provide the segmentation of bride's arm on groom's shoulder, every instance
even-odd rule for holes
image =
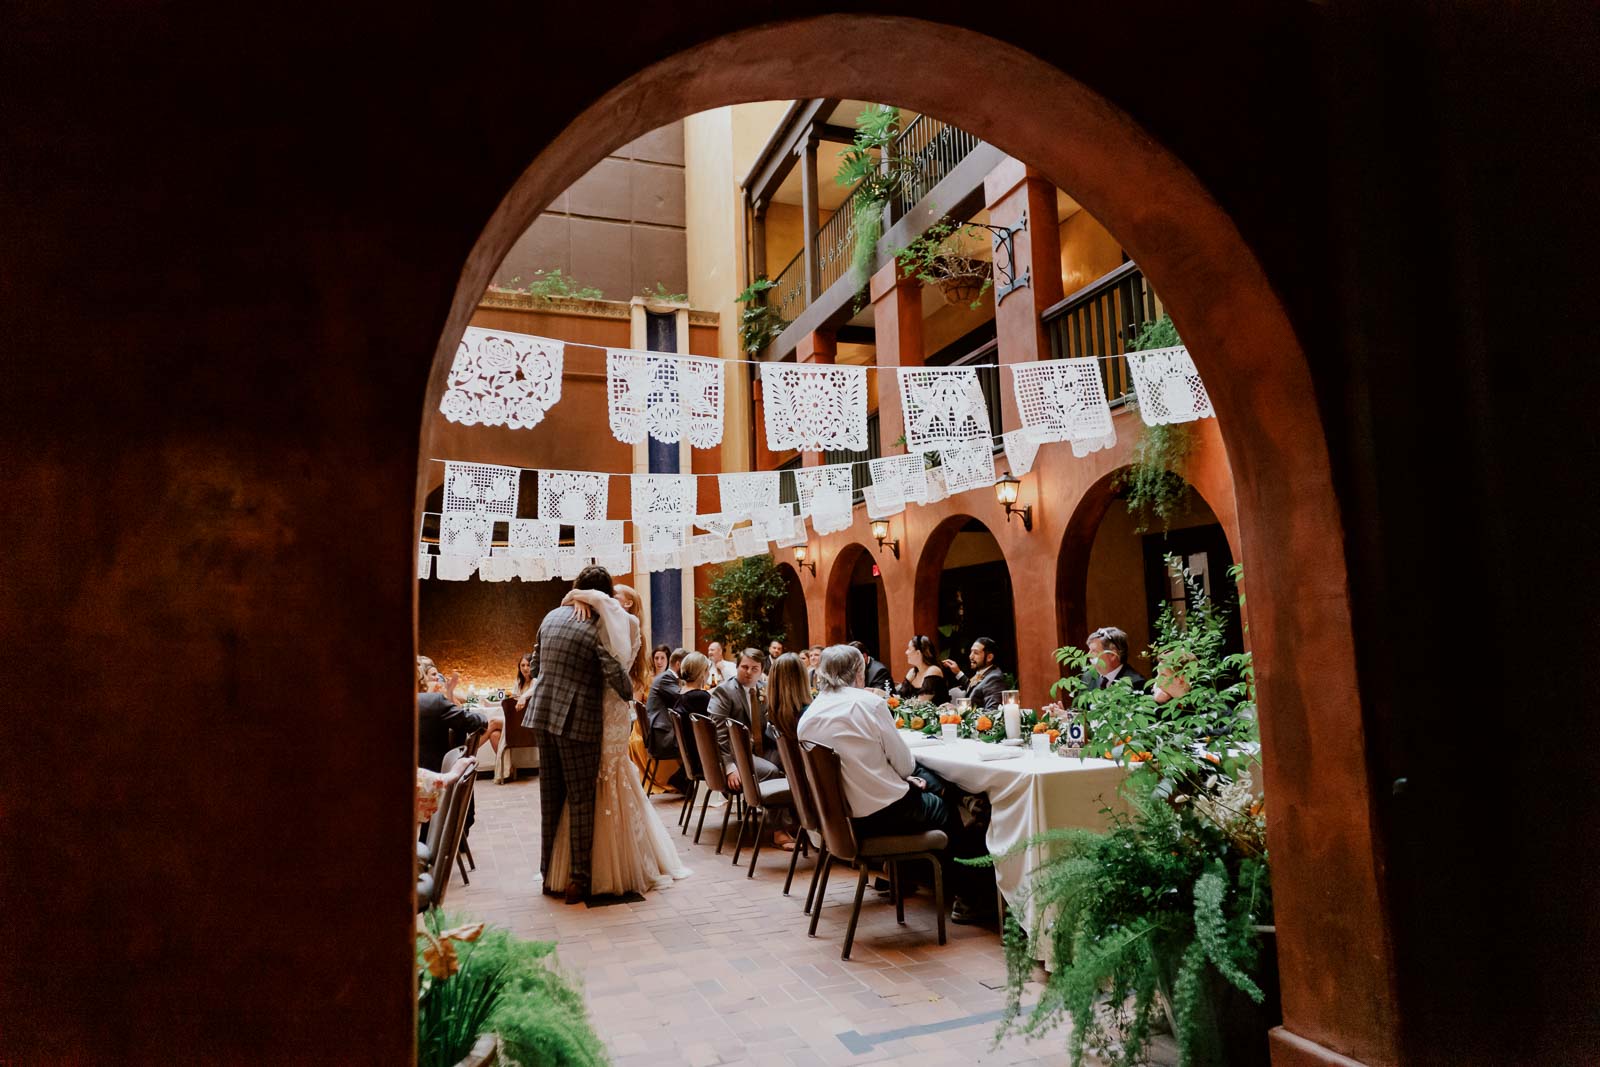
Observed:
[[[634,697],[632,683],[624,666],[600,643],[596,648],[607,683],[618,696],[625,701],[632,701]]]
[[[574,589],[568,591],[563,598],[562,605],[571,607],[576,618],[582,622],[599,613],[602,601],[611,599],[597,590],[580,590]]]

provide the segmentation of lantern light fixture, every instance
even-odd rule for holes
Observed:
[[[1020,515],[1025,531],[1032,532],[1032,505],[1017,506],[1020,481],[1009,473],[1005,477],[995,483],[996,500],[1004,507],[1008,524],[1013,515]]]
[[[900,559],[899,540],[888,539],[889,523],[885,518],[871,521],[871,532],[878,544],[880,551],[886,546],[892,551],[894,558]]]
[[[796,567],[802,570],[809,570],[813,577],[816,573],[816,563],[808,560],[809,550],[807,545],[802,544],[794,547],[793,552]]]

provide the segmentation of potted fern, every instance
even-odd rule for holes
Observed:
[[[1076,1067],[1086,1050],[1122,1065],[1143,1061],[1158,1019],[1170,1026],[1185,1067],[1266,1063],[1266,1033],[1277,1022],[1275,948],[1264,805],[1256,790],[1254,694],[1249,655],[1224,655],[1226,614],[1204,596],[1192,574],[1183,574],[1193,602],[1182,619],[1165,608],[1158,621],[1155,654],[1170,678],[1183,678],[1162,699],[1124,684],[1090,691],[1078,673],[1089,664],[1081,649],[1061,649],[1057,659],[1074,673],[1056,686],[1090,725],[1086,755],[1106,756],[1131,765],[1124,788],[1130,812],[1111,814],[1109,831],[1051,830],[1020,847],[1043,847],[1046,857],[1026,889],[1038,918],[1034,929],[1024,930],[1011,911],[1004,934],[1009,986],[1002,1034],[1014,1027],[1031,1036],[1070,1020],[1069,1053]],[[1022,988],[1033,979],[1035,958],[1054,960],[1042,994],[1025,1018],[1021,1010]]]
[[[983,234],[979,227],[944,219],[932,225],[918,238],[895,255],[905,275],[914,276],[924,283],[938,286],[949,306],[967,305],[975,311],[980,306],[983,295],[993,286],[990,262],[970,253],[970,240]]]

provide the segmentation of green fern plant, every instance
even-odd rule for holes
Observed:
[[[757,356],[781,333],[784,325],[780,311],[770,303],[767,295],[777,284],[763,276],[758,278],[735,298],[737,302],[744,305],[740,318],[741,346],[748,355]]]
[[[599,300],[604,298],[601,289],[583,285],[557,268],[550,271],[535,270],[530,281],[524,283],[521,276],[513,277],[508,285],[499,287],[509,291],[522,293],[547,300],[566,299]]]

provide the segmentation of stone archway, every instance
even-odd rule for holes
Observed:
[[[810,642],[810,624],[804,589],[799,575],[791,564],[784,562],[777,562],[777,569],[785,584],[787,592],[782,607],[782,619],[787,647],[791,650],[796,650]]]
[[[831,563],[824,595],[824,643],[832,644],[861,639],[881,660],[885,650],[882,646],[887,639],[887,601],[882,577],[867,571],[866,580],[862,581],[862,571],[875,563],[872,551],[867,546],[853,542],[843,546]],[[870,621],[865,603],[854,603],[860,596],[855,591],[869,584],[872,588]]]
[[[1285,1030],[1374,1063],[1397,1060],[1392,932],[1378,873],[1384,858],[1376,829],[1359,696],[1353,686],[1325,683],[1356,676],[1341,518],[1332,483],[1327,446],[1304,353],[1269,280],[1234,225],[1188,169],[1127,115],[1055,67],[991,37],[919,20],[881,16],[831,15],[737,32],[660,61],[606,94],[566,127],[510,187],[470,254],[436,348],[427,396],[440,392],[455,344],[494,268],[541,209],[611,149],[684,114],[742,101],[830,96],[882,99],[939,115],[1027,161],[1091,212],[1122,244],[1160,291],[1208,383],[1240,499],[1250,503],[1237,517],[1240,554],[1257,544],[1273,548],[1254,557],[1251,621],[1263,718],[1267,787],[1278,801],[1272,826]],[[920,628],[930,612],[919,567],[915,613]],[[1364,994],[1353,1002],[1324,980],[1330,973]],[[1323,890],[1331,882],[1344,888],[1333,900]]]
[[[955,658],[965,670],[964,648],[976,637],[987,636],[999,641],[998,660],[1007,673],[1017,672],[1016,616],[1010,568],[1001,544],[987,524],[971,515],[952,515],[939,524],[923,545],[918,560],[914,594],[915,633],[930,636],[943,658]],[[952,570],[952,557],[963,551]],[[974,575],[971,580],[956,577],[962,574]]]

